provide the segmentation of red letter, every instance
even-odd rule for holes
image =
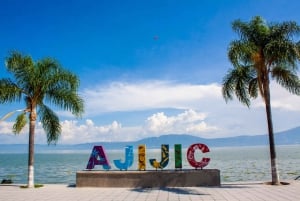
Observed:
[[[198,168],[202,168],[201,169],[206,166],[207,166],[210,160],[210,158],[201,158],[203,159],[199,162],[196,161],[194,155],[194,153],[196,149],[200,149],[202,152],[203,153],[209,152],[209,148],[204,144],[203,144],[197,143],[199,144],[194,144],[189,147],[187,151],[187,159],[189,163],[192,167]]]

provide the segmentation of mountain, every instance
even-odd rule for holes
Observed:
[[[187,147],[192,144],[197,143],[203,143],[211,147],[217,147],[240,146],[247,146],[268,145],[268,134],[261,135],[249,136],[242,136],[222,138],[216,138],[210,139],[204,138],[183,134],[181,135],[171,134],[169,135],[165,135],[158,137],[152,137],[143,139],[136,142],[136,143],[141,144],[146,144],[150,147],[160,147],[161,144],[182,144],[183,147]],[[276,145],[287,145],[300,144],[300,127],[281,132],[275,134],[275,141]]]
[[[195,143],[201,143],[205,144],[209,147],[222,147],[243,146],[247,146],[268,145],[268,135],[242,136],[222,138],[207,139],[185,134],[171,134],[167,135],[163,135],[159,137],[151,137],[142,139],[137,141],[127,142],[97,142],[80,144],[72,145],[45,145],[37,144],[35,147],[36,153],[43,152],[56,152],[72,150],[81,151],[91,151],[94,145],[101,145],[107,149],[123,149],[127,145],[132,145],[136,147],[141,144],[146,144],[147,148],[160,148],[161,144],[169,144],[172,148],[174,144],[182,144],[182,147],[186,148]],[[275,141],[276,145],[289,145],[300,144],[300,127],[299,127],[281,132],[275,134]],[[0,144],[0,153],[6,152],[10,152],[27,153],[27,144]]]

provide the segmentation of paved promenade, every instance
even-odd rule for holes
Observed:
[[[234,183],[224,184],[220,187],[187,187],[165,188],[147,188],[143,189],[135,188],[78,188],[66,185],[58,184],[47,184],[40,188],[32,189],[24,189],[17,185],[0,185],[0,200],[3,201],[69,201],[198,201],[202,200],[227,201],[289,201],[300,201],[300,181],[290,181],[290,185],[272,186],[257,182],[258,183]]]

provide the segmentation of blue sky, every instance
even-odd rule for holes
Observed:
[[[249,109],[236,101],[226,104],[221,95],[221,84],[223,76],[231,66],[227,58],[228,43],[238,37],[231,29],[231,22],[237,19],[248,21],[254,16],[260,15],[268,22],[279,22],[289,20],[300,22],[299,1],[269,0],[248,0],[166,1],[162,0],[142,1],[101,1],[81,0],[67,1],[1,0],[0,5],[0,77],[7,77],[4,62],[10,50],[17,50],[30,55],[36,60],[46,57],[54,57],[66,68],[77,74],[81,81],[79,93],[85,100],[86,111],[81,119],[76,119],[66,112],[56,110],[61,120],[63,131],[59,143],[76,143],[96,141],[106,141],[135,140],[146,137],[172,133],[185,133],[209,138],[244,135],[266,134],[267,128],[263,104],[260,99],[255,100]],[[299,97],[292,96],[272,82],[272,101],[275,132],[300,126],[299,117],[300,112]],[[21,136],[11,135],[11,127],[15,116],[0,123],[0,143],[27,143],[27,128]],[[0,105],[0,117],[12,110],[23,108],[22,104]],[[40,125],[37,125],[36,143],[46,143],[45,136]]]

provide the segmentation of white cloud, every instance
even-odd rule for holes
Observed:
[[[146,137],[157,135],[173,133],[181,133],[200,134],[207,131],[213,130],[216,128],[208,126],[204,121],[207,115],[192,110],[187,110],[174,116],[167,116],[163,113],[156,113],[146,119],[144,125],[123,127],[118,121],[114,121],[110,124],[98,126],[91,119],[87,119],[84,123],[80,123],[77,121],[66,120],[61,122],[62,129],[62,133],[59,140],[59,143],[68,144],[103,141],[126,141],[137,140]],[[44,132],[40,123],[38,123],[36,127],[36,143],[46,143],[46,137]],[[11,134],[12,122],[0,124],[1,131],[6,131]],[[27,138],[24,138],[20,143],[27,143]],[[23,130],[27,134],[28,128]],[[12,139],[13,135],[10,136]]]
[[[184,133],[211,138],[241,135],[251,135],[267,133],[267,128],[264,105],[260,97],[252,102],[250,109],[244,106],[235,99],[226,104],[221,95],[221,86],[217,84],[200,85],[171,83],[171,82],[148,81],[148,82],[134,84],[126,83],[114,83],[108,86],[99,86],[94,89],[87,89],[83,91],[86,106],[87,114],[83,117],[83,121],[75,121],[69,118],[61,121],[63,129],[59,143],[82,143],[100,141],[127,141],[140,139],[146,137],[172,133]],[[300,97],[290,94],[284,89],[273,83],[271,83],[271,91],[272,109],[275,132],[299,126],[300,104]],[[12,122],[5,121],[0,123],[0,143],[27,143],[26,133],[28,133],[28,128],[25,128],[21,135],[16,136],[12,134]],[[121,118],[123,112],[134,112],[138,110],[142,113],[147,110],[147,115],[142,116],[138,123],[134,123],[134,118],[129,125],[125,123],[128,117],[125,115]],[[46,143],[46,138],[43,130],[39,122],[36,129],[36,143]],[[106,119],[107,115],[111,115],[105,124],[96,122],[103,122],[103,118]],[[168,113],[167,109],[173,109],[177,112]],[[113,112],[119,112],[115,117]],[[149,113],[152,109],[155,112]]]
[[[205,135],[205,133],[216,130],[216,127],[212,126],[208,126],[205,122],[206,115],[202,113],[197,112],[193,110],[187,110],[177,115],[171,116],[167,116],[162,112],[157,113],[152,115],[146,119],[144,125],[130,126],[123,127],[120,122],[114,121],[110,124],[98,126],[90,119],[86,120],[84,124],[80,124],[76,121],[68,121],[66,120],[61,123],[63,128],[62,135],[59,143],[79,143],[86,142],[109,141],[127,141],[138,140],[145,137],[157,136],[157,135],[173,133],[187,133],[201,136],[201,134]]]
[[[0,121],[0,133],[3,134],[7,135],[8,134],[12,134],[12,128],[14,123],[12,122]]]
[[[86,112],[86,116],[96,116],[104,113],[120,111],[130,111],[145,110],[161,108],[171,108],[185,110],[192,109],[200,111],[208,112],[212,111],[216,113],[215,108],[233,106],[237,108],[245,108],[242,104],[238,102],[235,97],[234,101],[230,101],[226,105],[221,93],[221,85],[219,84],[213,83],[205,85],[175,83],[171,82],[155,81],[144,81],[146,82],[134,83],[128,83],[116,82],[106,86],[101,85],[91,89],[85,89],[82,93],[85,100]],[[273,109],[279,109],[287,111],[300,111],[300,96],[293,95],[283,88],[274,82],[271,82],[271,101]],[[251,109],[265,106],[260,96],[257,99],[252,101]]]
[[[278,109],[288,111],[300,111],[300,96],[294,95],[290,93],[285,89],[279,85],[273,82],[272,81],[270,88],[271,86],[271,100],[272,108],[274,109]]]
[[[92,89],[85,89],[83,92],[83,96],[85,100],[86,108],[86,112],[88,116],[94,116],[106,112],[144,110],[158,108],[168,108],[187,109],[196,107],[199,101],[205,99],[221,99],[220,87],[216,84],[203,85],[181,84],[168,82],[154,81],[147,81],[147,82],[131,84],[129,83],[113,83],[107,86],[99,86]]]
[[[121,129],[122,131],[122,125],[114,120],[111,124],[99,126],[95,125],[93,121],[89,119],[87,119],[84,124],[81,124],[77,121],[72,121],[66,120],[61,123],[62,127],[62,132],[61,139],[59,139],[65,143],[80,143],[84,142],[103,141],[111,141],[111,139],[114,139],[114,135],[120,134],[119,133]]]
[[[147,119],[145,128],[147,132],[158,134],[180,133],[199,134],[203,133],[204,132],[216,130],[217,128],[213,126],[208,126],[204,121],[206,117],[206,114],[202,113],[197,113],[196,111],[192,110],[187,110],[182,113],[181,113],[176,116],[172,116],[168,117],[162,112],[154,114],[150,117]]]
[[[289,91],[282,87],[278,84],[274,82],[271,82],[270,86],[271,104],[273,110],[290,111],[300,111],[300,106],[299,104],[300,100],[300,96],[295,95],[290,93]],[[263,101],[261,97],[256,98],[258,99],[252,101],[251,106],[252,107],[256,108],[260,107],[263,108],[265,107],[265,103]]]

